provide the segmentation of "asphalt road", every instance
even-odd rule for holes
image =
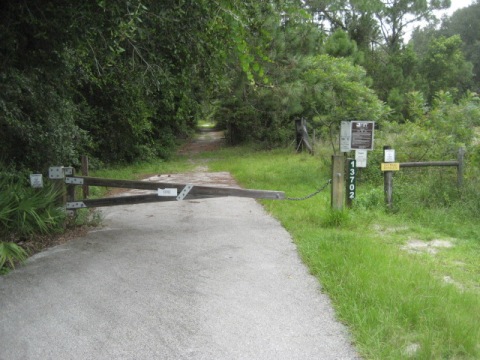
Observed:
[[[105,218],[104,227],[92,230],[85,236],[35,255],[23,266],[0,279],[0,360],[28,359],[245,359],[358,359],[357,354],[344,327],[336,321],[328,298],[323,295],[316,279],[311,276],[299,259],[289,234],[253,200],[237,198],[214,199],[102,208]]]

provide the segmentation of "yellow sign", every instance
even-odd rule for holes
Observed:
[[[400,169],[400,163],[382,163],[381,166],[381,170],[384,171],[399,171]]]

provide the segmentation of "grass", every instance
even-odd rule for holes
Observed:
[[[480,359],[480,230],[476,221],[455,208],[434,207],[426,208],[419,205],[412,193],[410,200],[407,195],[416,189],[404,189],[405,197],[394,213],[384,211],[381,184],[377,186],[359,184],[357,202],[352,210],[334,211],[330,209],[330,188],[311,199],[303,201],[262,201],[264,207],[283,224],[293,237],[303,261],[320,281],[322,288],[331,298],[339,319],[349,327],[359,352],[368,359]],[[230,171],[243,187],[256,189],[282,190],[290,197],[303,197],[321,187],[330,177],[329,162],[326,156],[297,155],[284,150],[264,151],[244,147],[225,149],[217,152],[200,154],[196,160],[207,163],[211,171]],[[144,174],[188,171],[196,165],[185,158],[179,158],[170,163],[151,163],[112,171],[96,172],[95,176],[107,176],[121,178],[137,178]],[[435,240],[450,241],[453,246],[449,248],[435,248],[436,254],[421,251],[411,252],[403,248],[412,240],[428,244]]]

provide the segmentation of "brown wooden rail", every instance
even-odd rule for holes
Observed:
[[[79,176],[70,176],[65,178],[65,182],[70,186],[99,186],[113,188],[117,188],[147,190],[155,191],[167,188],[171,189],[175,188],[179,194],[185,188],[186,184],[170,183],[162,183],[145,181],[106,179],[102,178]],[[260,199],[280,200],[285,199],[285,193],[280,191],[258,190],[208,186],[200,185],[194,185],[184,199],[186,200],[233,196]],[[156,193],[152,194],[113,197],[96,199],[70,200],[67,204],[67,209],[74,209],[84,207],[96,207],[145,203],[171,201],[177,201],[176,196],[160,196]]]

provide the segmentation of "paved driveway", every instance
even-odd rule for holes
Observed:
[[[308,272],[299,259],[289,234],[253,200],[239,197],[126,206],[102,209],[105,218],[104,227],[93,230],[87,235],[36,255],[23,266],[0,279],[0,360],[28,359],[323,359],[354,359],[358,357],[343,326],[336,321],[327,297],[323,295],[317,282]]]

